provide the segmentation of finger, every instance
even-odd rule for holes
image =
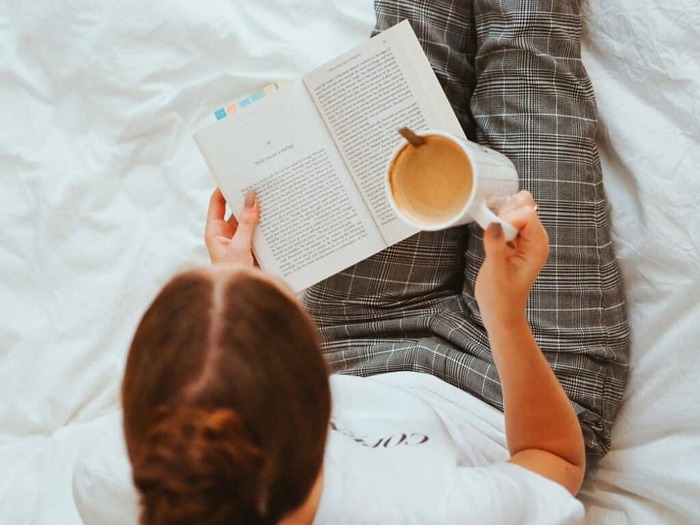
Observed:
[[[537,223],[540,220],[535,216],[534,218],[531,212],[536,212],[537,208],[537,204],[530,193],[527,191],[523,190],[511,198],[507,203],[503,205],[499,211],[499,216],[520,230],[528,226],[534,219]]]
[[[539,220],[532,206],[526,205],[499,213],[500,218],[512,225],[516,228],[521,231],[531,226],[533,222],[535,222]]]
[[[235,216],[232,213],[231,215],[226,221],[231,227],[233,232],[235,232],[238,226],[238,221]]]
[[[546,232],[534,207],[524,206],[503,215],[502,218],[515,226],[519,231],[519,237],[524,241],[547,244]]]
[[[527,190],[521,190],[516,194],[512,200],[520,206],[524,206],[526,205],[530,206],[534,206],[535,201],[531,193]]]
[[[226,201],[218,186],[212,194],[210,198],[207,216],[207,222],[208,224],[215,221],[224,219],[226,205]]]
[[[499,265],[505,261],[507,247],[501,224],[497,223],[491,223],[487,228],[484,235],[484,248],[487,261],[495,265]]]
[[[259,221],[259,207],[255,193],[251,190],[246,196],[244,207],[242,211],[239,215],[237,228],[231,241],[231,247],[242,251],[249,252],[252,248],[252,241],[254,233]]]
[[[498,211],[499,215],[513,211],[524,206],[535,207],[535,202],[530,192],[526,190],[522,190],[516,194],[509,197],[503,204]]]
[[[535,210],[533,207],[526,206],[518,209],[509,215],[509,220],[518,225],[519,229],[519,235],[515,245],[520,251],[533,261],[537,261],[543,264],[546,260],[549,252],[549,242],[548,235]]]

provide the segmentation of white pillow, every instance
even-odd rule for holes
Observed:
[[[122,429],[122,411],[116,411],[109,416],[110,420],[107,424],[107,431],[98,441],[94,448],[87,450],[77,458],[73,475],[73,494],[75,505],[82,520],[87,525],[126,525],[138,523],[139,510],[137,493],[132,481],[131,466],[128,459]]]

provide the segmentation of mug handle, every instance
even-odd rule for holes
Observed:
[[[477,223],[485,230],[491,223],[497,223],[501,224],[505,238],[505,240],[509,242],[515,240],[518,234],[518,230],[512,225],[496,215],[487,205],[486,201],[482,200],[476,208],[475,212],[472,212],[472,216]]]

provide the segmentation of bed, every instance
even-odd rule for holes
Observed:
[[[372,0],[269,0],[241,7],[242,3],[135,2],[99,3],[66,0],[27,6],[7,1],[0,12],[0,220],[0,522],[17,524],[82,523],[73,495],[75,461],[108,437],[118,418],[120,380],[128,344],[140,314],[162,284],[176,271],[208,261],[202,241],[203,218],[213,182],[191,138],[193,133],[215,119],[214,112],[234,97],[257,90],[272,82],[295,77],[367,37],[374,22]],[[629,385],[615,425],[611,452],[589,473],[580,496],[589,524],[700,522],[700,359],[696,358],[700,331],[700,218],[697,208],[700,156],[700,6],[693,0],[664,3],[647,0],[591,0],[585,4],[584,59],[597,92],[600,116],[599,142],[617,250],[625,284],[633,338]]]

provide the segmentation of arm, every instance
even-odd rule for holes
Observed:
[[[492,224],[485,233],[484,242],[486,257],[476,282],[475,292],[502,385],[507,439],[512,462],[561,484],[574,495],[579,491],[585,471],[585,450],[581,428],[570,402],[533,337],[525,312],[529,292],[548,255],[548,236],[537,216],[531,194],[522,191],[505,206],[500,215],[520,229],[520,235],[513,246],[507,245],[499,225]]]
[[[258,201],[255,194],[251,191],[246,197],[244,207],[240,215],[240,224],[233,215],[225,219],[226,200],[218,187],[211,196],[209,206],[205,230],[205,242],[212,264],[241,264],[249,266],[258,266],[252,253],[252,243],[253,235],[259,221],[260,214]]]

